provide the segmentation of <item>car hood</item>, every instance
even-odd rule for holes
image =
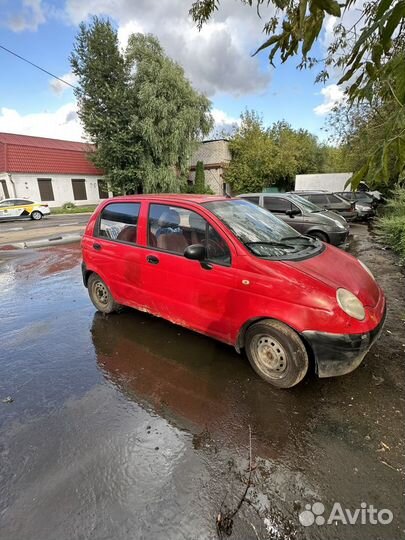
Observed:
[[[374,307],[378,302],[380,295],[380,290],[378,285],[355,257],[331,245],[327,245],[325,250],[321,254],[302,261],[284,261],[284,263],[330,286],[335,289],[344,288],[355,294],[365,306]]]

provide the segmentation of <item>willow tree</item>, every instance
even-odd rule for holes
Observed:
[[[167,56],[156,38],[150,35],[131,34],[125,53],[120,50],[116,31],[108,21],[95,17],[88,26],[81,23],[71,58],[72,70],[78,78],[78,87],[76,91],[79,107],[79,116],[90,139],[95,144],[96,150],[92,158],[97,165],[104,169],[107,178],[115,192],[128,192],[179,191],[185,180],[191,155],[199,140],[211,131],[213,123],[210,113],[211,103],[207,98],[195,90],[185,76],[182,68]]]

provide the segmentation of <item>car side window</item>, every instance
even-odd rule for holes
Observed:
[[[334,195],[332,194],[330,194],[326,197],[329,203],[332,204],[342,203],[343,201]]]
[[[312,194],[308,196],[308,199],[315,204],[320,205],[327,205],[328,203],[328,201],[325,195],[319,194]]]
[[[19,205],[24,206],[28,205],[33,204],[33,202],[28,200],[21,199],[19,200],[15,200],[15,205]]]
[[[257,205],[261,204],[260,203],[260,197],[258,196],[254,196],[250,197],[251,196],[247,197],[241,197],[242,199]]]
[[[229,249],[226,243],[216,230],[200,215],[194,211],[179,207],[160,204],[151,204],[149,209],[148,226],[148,245],[162,250],[183,255],[186,248],[191,245],[196,244],[201,244],[205,246],[207,251],[207,261],[224,265],[229,265],[231,261]]]
[[[0,207],[6,208],[7,207],[13,206],[14,204],[14,200],[6,200],[8,201],[4,201],[0,203]]]
[[[263,206],[268,210],[273,213],[284,213],[292,209],[292,204],[289,200],[279,197],[264,197],[264,201]]]
[[[136,244],[137,238],[137,225],[140,208],[140,203],[112,203],[105,206],[100,215],[97,231],[97,236],[111,240]]]

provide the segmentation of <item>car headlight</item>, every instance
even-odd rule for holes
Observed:
[[[339,288],[336,293],[336,297],[338,304],[343,311],[348,315],[358,320],[364,320],[365,316],[365,310],[363,305],[359,299],[355,295],[349,291],[343,288]]]
[[[363,268],[370,276],[371,277],[372,277],[374,281],[375,279],[372,273],[368,267],[360,260],[358,260],[358,261]]]
[[[338,221],[336,221],[336,224],[339,229],[345,230],[347,228],[347,224],[344,224]]]

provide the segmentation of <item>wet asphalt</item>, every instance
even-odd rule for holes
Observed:
[[[274,389],[254,375],[245,357],[227,346],[145,314],[130,310],[106,317],[96,313],[81,282],[79,246],[75,244],[7,256],[0,265],[0,540],[97,539],[217,539],[215,522],[218,512],[236,508],[246,486],[249,463],[249,425],[252,431],[252,484],[234,521],[231,539],[397,539],[405,537],[404,494],[405,278],[394,255],[377,244],[365,226],[356,225],[350,250],[369,266],[385,290],[389,305],[387,322],[380,340],[355,372],[342,378],[319,380],[311,375],[295,389],[285,391]],[[362,503],[393,512],[391,524],[344,524],[340,522],[302,526],[298,517],[307,504],[322,502],[326,519],[335,502],[354,512]]]

